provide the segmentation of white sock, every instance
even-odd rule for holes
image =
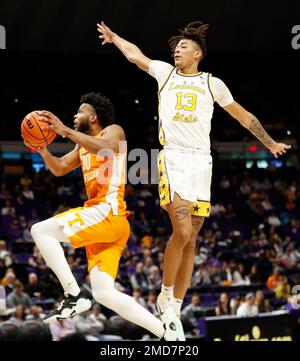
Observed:
[[[76,296],[80,293],[80,289],[72,273],[65,257],[63,249],[59,242],[67,242],[68,240],[63,233],[54,219],[50,218],[48,220],[34,224],[31,229],[31,233],[34,241],[49,268],[55,273],[61,284],[65,292],[74,296]]]
[[[147,310],[136,302],[135,302],[133,298],[119,291],[114,288],[114,280],[110,275],[102,271],[95,265],[90,272],[90,277],[93,296],[96,301],[115,312],[125,319],[149,331],[159,338],[163,337],[165,330],[162,322]]]
[[[167,302],[172,302],[173,300],[173,296],[174,298],[173,294],[174,286],[168,287],[167,287],[162,284],[161,290],[161,294],[165,297]]]
[[[176,315],[180,318],[181,307],[182,307],[183,300],[175,298],[174,297],[174,302]]]

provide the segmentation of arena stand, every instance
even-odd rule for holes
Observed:
[[[291,325],[295,325],[300,315],[292,305],[292,286],[300,284],[300,207],[299,169],[291,167],[259,169],[255,168],[247,169],[236,161],[226,167],[221,160],[216,160],[215,167],[211,216],[206,222],[198,238],[194,271],[190,288],[183,305],[182,320],[188,338],[204,338],[206,328],[202,323],[216,316],[238,318],[285,310],[290,316]],[[47,267],[31,239],[30,228],[34,223],[75,206],[82,204],[86,197],[80,173],[76,172],[62,178],[56,178],[43,168],[38,173],[28,167],[28,173],[20,175],[2,173],[0,195],[1,238],[0,245],[0,280],[6,291],[6,311],[1,313],[0,337],[4,339],[34,337],[57,340],[67,337],[82,335],[87,339],[103,340],[108,339],[147,339],[146,331],[128,323],[104,307],[94,305],[93,310],[47,329],[42,323],[42,319],[62,296],[62,290],[56,278]],[[155,314],[155,300],[161,284],[163,264],[163,251],[171,229],[167,214],[159,206],[156,185],[134,185],[126,184],[126,200],[130,212],[131,234],[120,264],[116,287],[135,297],[137,301]],[[86,270],[86,260],[84,250],[73,250],[67,243],[64,248],[68,261],[82,288],[90,292],[89,277]],[[299,326],[292,328],[294,338],[299,336]],[[40,327],[44,332],[37,332]]]

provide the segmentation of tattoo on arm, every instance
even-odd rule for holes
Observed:
[[[189,207],[184,205],[183,206],[179,206],[175,208],[175,216],[176,220],[182,220],[188,217],[189,217],[190,213]]]
[[[259,121],[255,116],[251,121],[249,129],[250,132],[264,144],[267,148],[271,147],[274,143],[274,141],[265,130]]]

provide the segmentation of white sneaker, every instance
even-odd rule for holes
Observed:
[[[180,320],[177,316],[175,310],[173,300],[167,300],[164,295],[160,294],[157,300],[157,308],[160,318],[164,325],[165,329],[164,339],[167,341],[185,341],[184,331]]]

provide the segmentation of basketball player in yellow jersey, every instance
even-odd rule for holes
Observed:
[[[83,207],[75,208],[46,220],[33,225],[31,229],[32,236],[47,264],[57,276],[65,292],[65,297],[58,308],[44,319],[46,323],[67,318],[88,310],[91,306],[91,302],[81,291],[73,275],[65,258],[60,242],[71,242],[74,248],[85,247],[87,256],[93,297],[98,302],[111,309],[126,319],[148,330],[158,337],[170,341],[175,341],[178,337],[174,330],[165,330],[163,323],[129,296],[118,291],[114,287],[114,282],[117,272],[122,251],[126,244],[129,237],[130,227],[127,218],[126,204],[124,200],[126,151],[124,130],[119,126],[114,124],[114,108],[108,98],[95,93],[90,93],[82,96],[78,112],[74,118],[74,130],[67,127],[52,113],[45,111],[39,113],[58,134],[67,137],[76,144],[75,149],[61,158],[54,157],[45,147],[37,148],[49,169],[55,176],[61,176],[81,166],[88,198]]]
[[[206,54],[205,33],[208,25],[201,22],[195,22],[190,24],[176,36],[172,37],[169,41],[174,58],[175,66],[164,62],[150,59],[144,55],[138,47],[122,38],[102,22],[97,25],[103,45],[107,43],[113,43],[125,56],[129,61],[135,64],[142,70],[147,72],[157,80],[159,89],[159,138],[164,149],[159,153],[158,164],[160,177],[159,188],[161,206],[166,207],[173,225],[173,232],[167,244],[164,261],[164,270],[162,290],[157,303],[161,318],[166,325],[173,321],[180,315],[180,308],[188,287],[194,265],[194,252],[197,235],[202,226],[205,217],[209,217],[210,209],[210,192],[212,165],[212,161],[210,153],[210,129],[214,103],[215,101],[243,126],[253,133],[271,152],[275,156],[285,153],[290,146],[275,142],[266,132],[256,117],[246,110],[234,100],[229,90],[222,80],[198,70],[199,63]],[[180,339],[185,339],[182,331]]]

